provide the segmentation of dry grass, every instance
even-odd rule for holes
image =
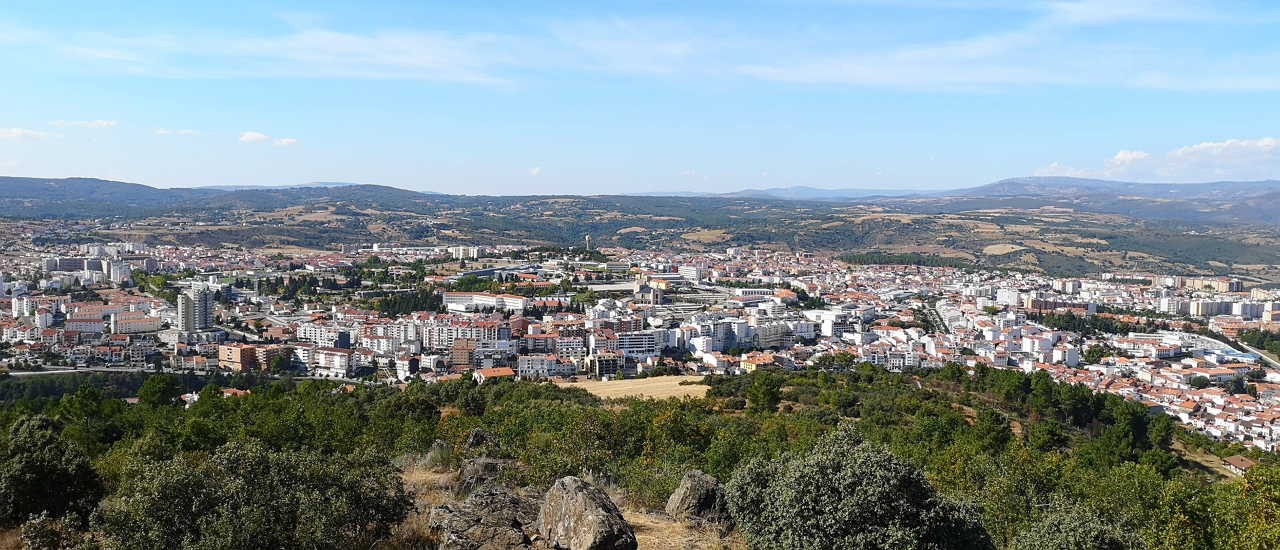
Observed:
[[[1025,247],[1014,244],[994,244],[983,247],[982,252],[985,255],[995,256],[1007,254],[1027,249]]]
[[[15,550],[23,548],[21,537],[21,528],[14,528],[8,530],[0,531],[0,550]]]
[[[716,243],[728,241],[733,235],[722,229],[715,229],[713,230],[705,230],[687,233],[682,235],[683,239],[696,242],[705,243]]]
[[[1175,439],[1170,445],[1170,449],[1179,455],[1195,464],[1199,465],[1203,470],[1216,475],[1222,478],[1228,478],[1237,477],[1237,474],[1228,469],[1224,461],[1216,455],[1197,449],[1193,450],[1186,447],[1182,442]]]
[[[1025,240],[1025,244],[1039,250],[1052,253],[1058,253],[1075,257],[1083,257],[1089,254],[1090,250],[1085,248],[1062,245],[1055,244],[1040,240]]]
[[[421,466],[411,465],[405,468],[402,477],[414,503],[414,508],[406,519],[393,529],[392,538],[383,546],[389,548],[434,548],[434,538],[427,526],[432,507],[454,501],[451,491],[456,480],[456,472],[437,472]]]
[[[633,510],[624,510],[624,517],[633,526],[639,548],[649,550],[677,550],[746,549],[746,544],[735,532],[723,537],[713,529],[699,529],[673,520],[664,514]]]
[[[627,380],[617,380],[604,382],[592,380],[573,382],[558,382],[559,385],[566,387],[580,387],[601,398],[637,397],[662,399],[672,397],[705,397],[708,386],[698,384],[680,385],[681,382],[702,380],[701,376],[661,376],[651,378]]]

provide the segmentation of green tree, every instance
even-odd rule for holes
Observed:
[[[1218,548],[1230,548],[1234,550],[1259,550],[1280,548],[1280,466],[1261,464],[1250,469],[1243,478],[1222,485],[1217,488],[1213,505],[1213,514],[1217,520],[1213,526],[1215,542]]]
[[[781,377],[767,371],[759,370],[752,373],[752,382],[747,391],[748,410],[755,413],[770,412],[776,411],[781,399],[781,389],[783,381]]]
[[[1142,547],[1143,543],[1134,533],[1124,531],[1111,522],[1098,517],[1082,509],[1070,508],[1050,511],[1039,521],[1034,524],[1026,531],[1020,534],[1011,546],[1012,550],[1129,550]]]
[[[753,459],[739,468],[727,486],[730,510],[752,548],[826,549],[831,548],[866,549],[912,548],[925,549],[958,548],[993,548],[993,544],[972,510],[939,496],[919,472],[876,445],[863,443],[847,424],[818,443],[811,452],[786,454],[775,460]]]
[[[178,546],[193,548],[368,548],[389,535],[392,526],[403,519],[411,506],[398,471],[387,460],[368,453],[326,456],[311,452],[271,451],[259,442],[230,442],[211,455],[189,454],[158,462],[147,461],[137,464],[114,496],[103,503],[101,527],[111,546],[122,548],[171,548]]]
[[[146,379],[138,393],[139,403],[157,407],[172,405],[176,403],[181,395],[182,391],[177,379],[169,375],[155,375]]]
[[[57,519],[71,513],[86,519],[102,493],[101,482],[91,467],[87,456],[78,448],[67,443],[59,437],[54,422],[46,416],[31,416],[21,418],[10,427],[7,446],[0,453],[0,523],[6,526],[13,526],[34,515],[46,514]]]

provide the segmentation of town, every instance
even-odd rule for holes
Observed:
[[[4,257],[0,266],[0,306],[12,314],[0,322],[0,365],[17,377],[80,371],[252,372],[368,384],[401,384],[414,379],[433,382],[469,377],[480,383],[496,378],[609,380],[664,375],[736,375],[760,369],[838,369],[865,362],[897,373],[955,365],[1020,370],[1136,401],[1212,438],[1273,452],[1280,443],[1280,294],[1229,277],[1153,273],[1109,273],[1087,278],[1053,278],[1032,272],[915,265],[854,265],[829,255],[762,248],[727,248],[713,253],[593,248],[588,236],[581,247],[423,246],[377,243],[334,251],[291,254],[125,242],[30,246]],[[1235,456],[1230,466],[1243,472],[1253,461]]]

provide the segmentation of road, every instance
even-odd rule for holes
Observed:
[[[936,329],[949,333],[950,329],[944,321],[936,308],[936,304],[931,306],[924,308],[925,313],[930,316]]]
[[[1266,353],[1251,346],[1243,342],[1236,341],[1237,343],[1249,351],[1259,356],[1262,361],[1274,368],[1280,369],[1280,363],[1273,359]]]
[[[41,371],[9,371],[10,376],[21,377],[82,373],[121,373],[154,372],[153,367],[85,367],[75,368],[55,366],[47,366]],[[348,384],[375,385],[386,385],[385,382],[306,375],[301,376],[292,376],[293,380],[322,380]],[[231,376],[236,373],[221,370],[207,371],[165,368],[161,372],[165,374],[174,374],[178,375],[187,374],[204,377],[216,374]],[[274,379],[283,379],[287,377],[258,371],[257,375]]]

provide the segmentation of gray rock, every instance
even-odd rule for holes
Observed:
[[[547,492],[539,512],[539,531],[554,547],[572,550],[633,550],[637,548],[637,541],[632,527],[623,517],[616,505],[599,489],[576,477],[570,476],[557,480]]]
[[[521,496],[501,487],[490,485],[475,491],[463,503],[442,505],[432,509],[427,526],[438,538],[441,550],[492,550],[514,548],[533,548],[537,546],[530,538],[538,515],[538,504],[535,500]]]
[[[481,457],[464,460],[460,468],[455,493],[461,497],[469,495],[481,487],[490,484],[500,484],[500,479],[503,474],[513,469],[516,462],[512,460]]]
[[[453,448],[449,443],[438,439],[434,441],[423,460],[423,466],[433,470],[440,471],[448,469],[453,459]]]
[[[464,450],[468,452],[479,451],[485,450],[494,445],[496,441],[492,433],[480,428],[474,428],[468,435],[464,443]]]
[[[716,478],[698,470],[692,470],[685,474],[676,490],[670,495],[665,508],[666,513],[677,520],[700,526],[715,526],[725,533],[733,528],[733,521],[728,508],[726,493],[722,485]]]

